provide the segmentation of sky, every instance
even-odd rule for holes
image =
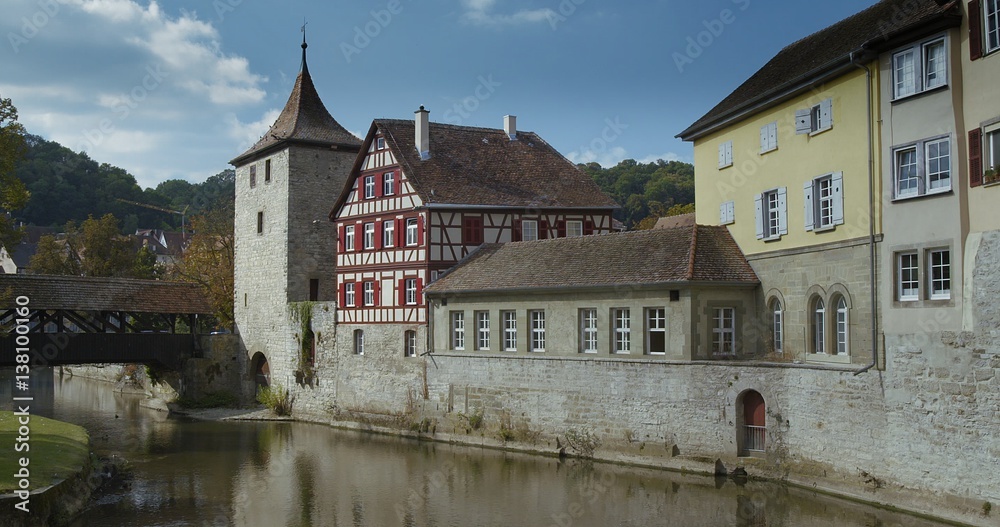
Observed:
[[[27,131],[129,171],[144,189],[171,178],[199,182],[219,172],[267,131],[285,104],[301,64],[302,25],[305,21],[309,71],[328,110],[347,129],[361,137],[375,118],[412,119],[414,110],[424,105],[435,122],[501,128],[503,115],[516,115],[518,129],[534,131],[574,162],[597,162],[610,167],[624,159],[693,161],[692,145],[674,137],[708,111],[785,46],[874,4],[875,0],[812,2],[784,0],[283,0],[4,0],[0,27],[0,98],[11,98]]]

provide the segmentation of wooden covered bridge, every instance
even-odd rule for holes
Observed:
[[[177,369],[185,358],[196,355],[199,349],[199,319],[214,312],[197,284],[133,279],[0,274],[0,367],[14,366],[17,353],[17,338],[23,334],[27,337],[32,366],[48,366],[102,363],[141,363]]]

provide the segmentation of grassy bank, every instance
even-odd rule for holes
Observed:
[[[89,437],[85,429],[79,426],[34,415],[30,417],[30,436],[28,442],[30,450],[23,452],[14,451],[17,441],[19,424],[15,415],[9,411],[0,411],[0,490],[0,494],[9,492],[17,488],[17,479],[13,476],[20,468],[18,461],[21,457],[29,457],[30,489],[41,488],[73,475],[87,464],[89,457]]]

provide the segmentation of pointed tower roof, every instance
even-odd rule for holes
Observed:
[[[361,140],[350,133],[334,119],[325,107],[316,90],[308,70],[306,58],[307,44],[303,35],[301,69],[296,79],[293,89],[285,106],[274,123],[263,137],[247,151],[229,162],[233,165],[238,165],[250,158],[283,146],[288,143],[293,143],[358,150],[361,145]]]

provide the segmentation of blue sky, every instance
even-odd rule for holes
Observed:
[[[4,14],[0,22],[0,97],[11,97],[27,130],[130,171],[144,188],[175,177],[197,182],[228,167],[227,163],[264,133],[285,103],[300,64],[301,24],[307,19],[308,61],[315,84],[328,109],[341,124],[358,135],[366,132],[373,118],[410,118],[421,104],[431,111],[431,121],[500,128],[503,114],[518,115],[518,128],[535,131],[574,162],[597,161],[608,167],[627,157],[646,162],[661,158],[692,162],[692,147],[673,137],[721,100],[784,46],[874,4],[875,0],[806,3],[783,0],[626,0],[352,0],[267,2],[259,0],[4,0]]]

